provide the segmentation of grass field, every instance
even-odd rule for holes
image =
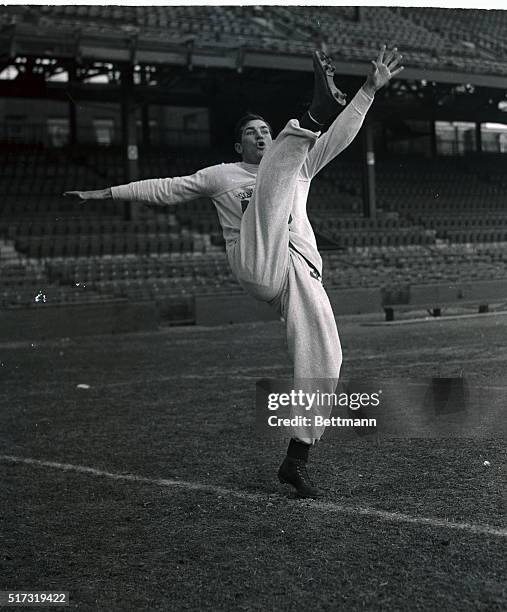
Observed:
[[[70,591],[70,607],[79,610],[461,610],[504,610],[507,606],[505,587],[505,449],[503,440],[386,440],[356,439],[340,444],[323,442],[312,454],[311,474],[326,489],[322,501],[298,500],[276,481],[276,470],[286,450],[279,442],[258,439],[254,427],[255,381],[262,377],[288,376],[291,372],[280,325],[276,322],[218,328],[172,328],[157,333],[75,338],[41,342],[0,344],[1,518],[0,589]],[[364,326],[365,318],[348,318],[339,322],[345,357],[343,377],[471,376],[471,380],[485,385],[506,375],[507,316],[492,316],[389,326]]]

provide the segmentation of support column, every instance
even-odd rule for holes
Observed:
[[[122,154],[124,170],[124,182],[126,183],[138,180],[139,176],[136,113],[133,91],[133,67],[131,63],[123,67],[121,71],[121,86],[122,91],[121,108],[122,132],[121,136],[122,148]],[[124,212],[126,220],[132,220],[138,217],[139,213],[139,206],[134,206],[130,203],[126,203]]]
[[[142,136],[142,143],[144,148],[149,148],[150,144],[150,135],[149,112],[149,107],[148,103],[143,103],[141,109],[141,114]]]
[[[376,215],[376,201],[375,178],[375,159],[372,123],[367,120],[363,126],[362,135],[363,179],[363,213],[365,217],[375,219]]]
[[[430,119],[430,154],[432,159],[435,159],[437,156],[437,145],[436,128],[436,124],[434,118]]]
[[[387,127],[384,122],[383,124],[382,122],[382,139],[381,148],[384,155],[386,157],[389,153],[388,144],[389,140],[389,136]]]
[[[68,106],[69,120],[69,145],[74,147],[78,144],[77,129],[77,111],[76,104],[73,98],[69,98]],[[72,93],[74,89],[73,85],[77,82],[77,71],[75,63],[73,61],[68,68],[69,89]]]
[[[476,122],[475,126],[476,144],[476,152],[478,153],[482,153],[482,126],[481,122]]]
[[[144,101],[143,100],[141,108],[141,116],[142,138],[142,143],[144,148],[149,148],[150,144],[150,129],[149,118],[150,120],[149,103]],[[145,91],[147,90],[148,82],[147,74],[145,70],[141,70],[141,83]]]

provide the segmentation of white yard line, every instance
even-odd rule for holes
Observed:
[[[27,458],[5,455],[0,455],[0,462],[21,465],[26,465],[100,477],[122,482],[131,482],[152,485],[160,487],[175,488],[212,493],[226,497],[234,497],[253,502],[266,502],[266,495],[259,494],[208,484],[172,479],[155,479],[133,474],[120,474],[97,469],[92,467]],[[391,523],[417,525],[448,529],[470,533],[476,535],[483,535],[503,538],[507,536],[507,529],[487,525],[464,522],[457,522],[439,518],[415,516],[398,512],[391,512],[369,507],[363,507],[311,500],[305,502],[312,510],[357,516],[363,516]]]

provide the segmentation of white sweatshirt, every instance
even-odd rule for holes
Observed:
[[[118,200],[136,201],[162,205],[174,205],[204,197],[210,197],[217,210],[227,249],[239,238],[242,213],[251,197],[255,186],[258,165],[237,162],[217,165],[205,168],[191,175],[180,177],[142,180],[111,188],[113,199]],[[306,257],[321,271],[322,263],[316,244],[315,236],[307,215],[306,204],[312,178],[328,163],[347,147],[356,136],[373,99],[361,88],[345,109],[340,113],[327,132],[320,136],[310,151],[299,176],[291,214],[292,220],[289,226],[290,240],[299,251]]]

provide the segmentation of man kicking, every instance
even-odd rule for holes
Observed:
[[[318,51],[313,53],[314,75],[314,95],[309,108],[299,120],[291,119],[274,141],[269,124],[259,115],[246,115],[237,124],[235,150],[242,158],[242,162],[222,164],[203,169],[190,176],[144,180],[96,191],[70,191],[63,194],[84,200],[109,198],[150,203],[163,206],[176,204],[202,197],[209,197],[216,207],[226,243],[227,256],[234,275],[243,288],[256,299],[267,302],[285,319],[288,348],[293,361],[295,388],[330,394],[336,389],[342,361],[341,346],[332,309],[321,280],[322,262],[307,214],[306,205],[311,180],[322,168],[348,146],[358,133],[376,92],[404,68],[399,65],[401,57],[396,48],[387,51],[384,45],[371,68],[365,82],[348,105],[340,112],[345,103],[344,95],[336,88],[333,78],[335,70],[330,58]],[[325,427],[293,427],[286,456],[278,471],[280,481],[293,486],[300,497],[319,497],[319,491],[309,477],[306,467],[310,449],[322,436]],[[330,407],[320,407],[323,417],[329,416]],[[323,135],[321,130],[331,121],[331,126]]]

